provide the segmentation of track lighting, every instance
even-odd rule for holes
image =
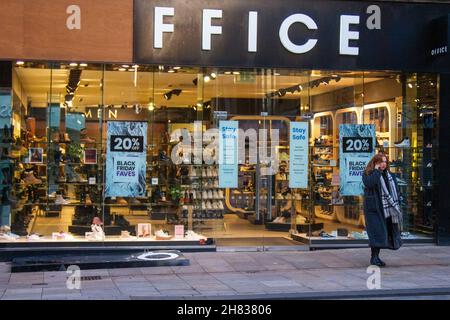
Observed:
[[[179,96],[181,94],[182,90],[180,89],[174,89],[164,94],[163,96],[166,100],[170,100],[172,98],[172,94],[173,95]]]

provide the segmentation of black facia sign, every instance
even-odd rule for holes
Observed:
[[[309,0],[229,0],[225,1],[213,0],[134,0],[134,61],[138,63],[230,67],[254,67],[359,70],[382,69],[413,71],[450,71],[450,63],[446,60],[430,59],[427,43],[429,26],[432,21],[450,12],[450,4],[397,3],[357,1]]]

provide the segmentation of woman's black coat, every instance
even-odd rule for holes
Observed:
[[[364,211],[366,227],[366,230],[368,234],[370,247],[381,248],[386,248],[396,250],[400,248],[402,244],[401,237],[401,233],[397,224],[392,224],[392,232],[389,232],[383,210],[381,196],[381,186],[380,181],[382,173],[380,170],[376,169],[369,175],[363,174],[364,194]],[[398,189],[397,180],[395,176],[391,174],[395,183],[397,194],[399,194]],[[389,238],[393,238],[391,242]]]

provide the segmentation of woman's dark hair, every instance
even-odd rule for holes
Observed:
[[[389,169],[388,156],[381,152],[372,157],[372,158],[368,163],[364,172],[365,175],[370,175],[373,171],[375,169],[375,165],[382,162],[385,157],[387,161],[386,165],[387,165],[386,169]]]

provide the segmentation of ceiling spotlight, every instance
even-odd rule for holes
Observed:
[[[166,93],[162,96],[167,100],[170,100],[172,96],[172,91],[170,91]]]
[[[181,94],[182,90],[180,89],[173,89],[171,92],[177,96],[179,96]]]
[[[217,78],[217,74],[213,72],[213,73],[210,74],[210,76],[212,79],[216,79]]]
[[[206,83],[210,81],[211,80],[210,76],[206,75],[205,77],[204,75],[204,82]]]
[[[410,83],[408,83],[408,87],[411,88],[413,88],[413,85]]]
[[[286,92],[286,89],[280,89],[277,91],[277,95],[280,97],[281,97],[285,96]]]
[[[231,71],[225,71],[224,74],[229,75],[231,75]]]
[[[238,71],[233,71],[234,76],[235,75],[239,75],[241,73]]]
[[[177,66],[172,68],[175,70],[178,70],[182,68],[178,66]]]
[[[118,70],[122,72],[128,70],[125,68],[119,68]]]
[[[77,67],[78,65],[79,64],[73,62],[68,65],[71,67]]]
[[[20,66],[24,65],[24,61],[18,61],[17,60],[16,65]]]
[[[173,73],[177,72],[173,69],[171,69],[167,71],[169,72],[167,73]]]
[[[150,111],[153,111],[154,109],[154,103],[152,102],[150,103],[149,104],[148,110]]]
[[[86,67],[89,65],[86,63],[80,63],[80,67]]]
[[[133,68],[129,68],[128,70],[129,72],[133,72],[136,70]]]
[[[280,76],[280,73],[275,72],[274,75],[276,76]]]
[[[122,65],[122,68],[126,68],[127,69],[131,66],[124,64],[126,65]]]
[[[303,89],[302,85],[298,85],[298,88],[299,92],[303,90]]]
[[[136,69],[139,68],[139,65],[135,64],[136,65],[131,66]]]

